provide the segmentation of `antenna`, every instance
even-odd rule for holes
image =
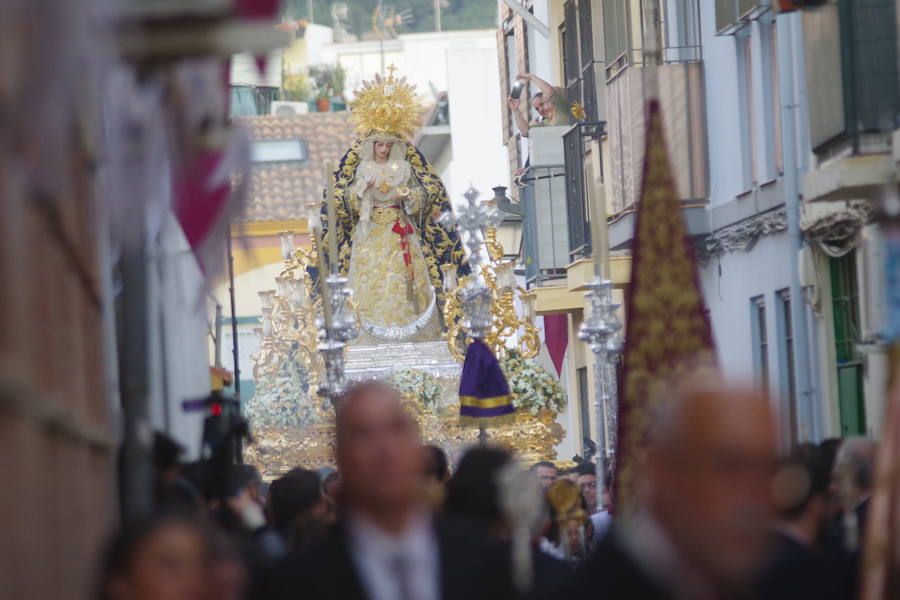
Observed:
[[[386,38],[396,39],[398,34],[395,28],[400,25],[407,25],[412,23],[413,19],[411,10],[404,10],[398,13],[394,7],[385,7],[380,0],[373,12],[372,21],[373,30],[378,36],[380,40],[381,74],[384,75],[385,65],[384,42]]]

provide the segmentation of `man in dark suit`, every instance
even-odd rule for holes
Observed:
[[[831,461],[824,449],[811,444],[800,444],[782,463],[773,481],[773,489],[779,514],[774,526],[768,561],[757,579],[758,596],[768,600],[791,599],[806,597],[822,600],[851,598],[853,594],[850,562],[843,553],[819,546],[828,518],[828,492],[831,473]]]
[[[381,600],[454,600],[471,599],[500,600],[510,597],[511,586],[505,554],[467,534],[465,530],[434,517],[423,500],[422,493],[425,457],[414,421],[402,406],[397,392],[386,385],[370,382],[355,386],[345,395],[336,417],[336,457],[342,480],[342,520],[322,542],[289,557],[277,575],[277,598],[327,598]]]
[[[770,479],[774,466],[776,442],[774,422],[767,398],[752,390],[730,387],[717,380],[691,381],[675,387],[661,402],[661,409],[653,415],[647,455],[639,473],[642,483],[641,499],[626,514],[618,515],[617,520],[588,561],[577,571],[575,580],[553,597],[557,598],[581,597],[589,590],[605,600],[705,600],[748,597],[749,580],[764,551],[771,507]]]

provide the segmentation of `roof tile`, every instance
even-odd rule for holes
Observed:
[[[337,161],[355,140],[354,127],[350,120],[348,111],[341,112],[315,113],[288,116],[284,115],[259,116],[238,119],[239,123],[249,126],[253,140],[299,138],[306,142],[309,156],[308,160],[300,164],[253,165],[251,171],[248,206],[239,221],[254,222],[306,219],[306,204],[321,197],[323,186],[323,163],[327,160]]]

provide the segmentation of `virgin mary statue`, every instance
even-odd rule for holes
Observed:
[[[363,333],[355,343],[366,344],[400,341],[426,341],[439,339],[442,329],[441,314],[444,270],[455,271],[459,278],[469,273],[464,251],[456,232],[437,223],[442,213],[451,210],[446,190],[438,175],[425,157],[409,140],[422,122],[423,109],[411,85],[392,74],[385,78],[379,76],[364,85],[350,104],[352,120],[360,137],[343,156],[333,174],[336,220],[335,232],[325,231],[324,249],[329,249],[328,236],[337,235],[339,272],[349,278]],[[327,197],[322,207],[323,218],[327,213]]]

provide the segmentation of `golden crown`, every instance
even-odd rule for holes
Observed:
[[[349,103],[351,111],[351,119],[356,126],[356,132],[364,136],[373,134],[394,136],[404,139],[411,138],[417,128],[422,125],[425,109],[415,93],[415,85],[409,84],[405,77],[395,78],[393,72],[397,68],[392,65],[388,68],[389,74],[386,78],[376,75],[374,80],[363,82],[362,89],[357,92],[354,100]]]

